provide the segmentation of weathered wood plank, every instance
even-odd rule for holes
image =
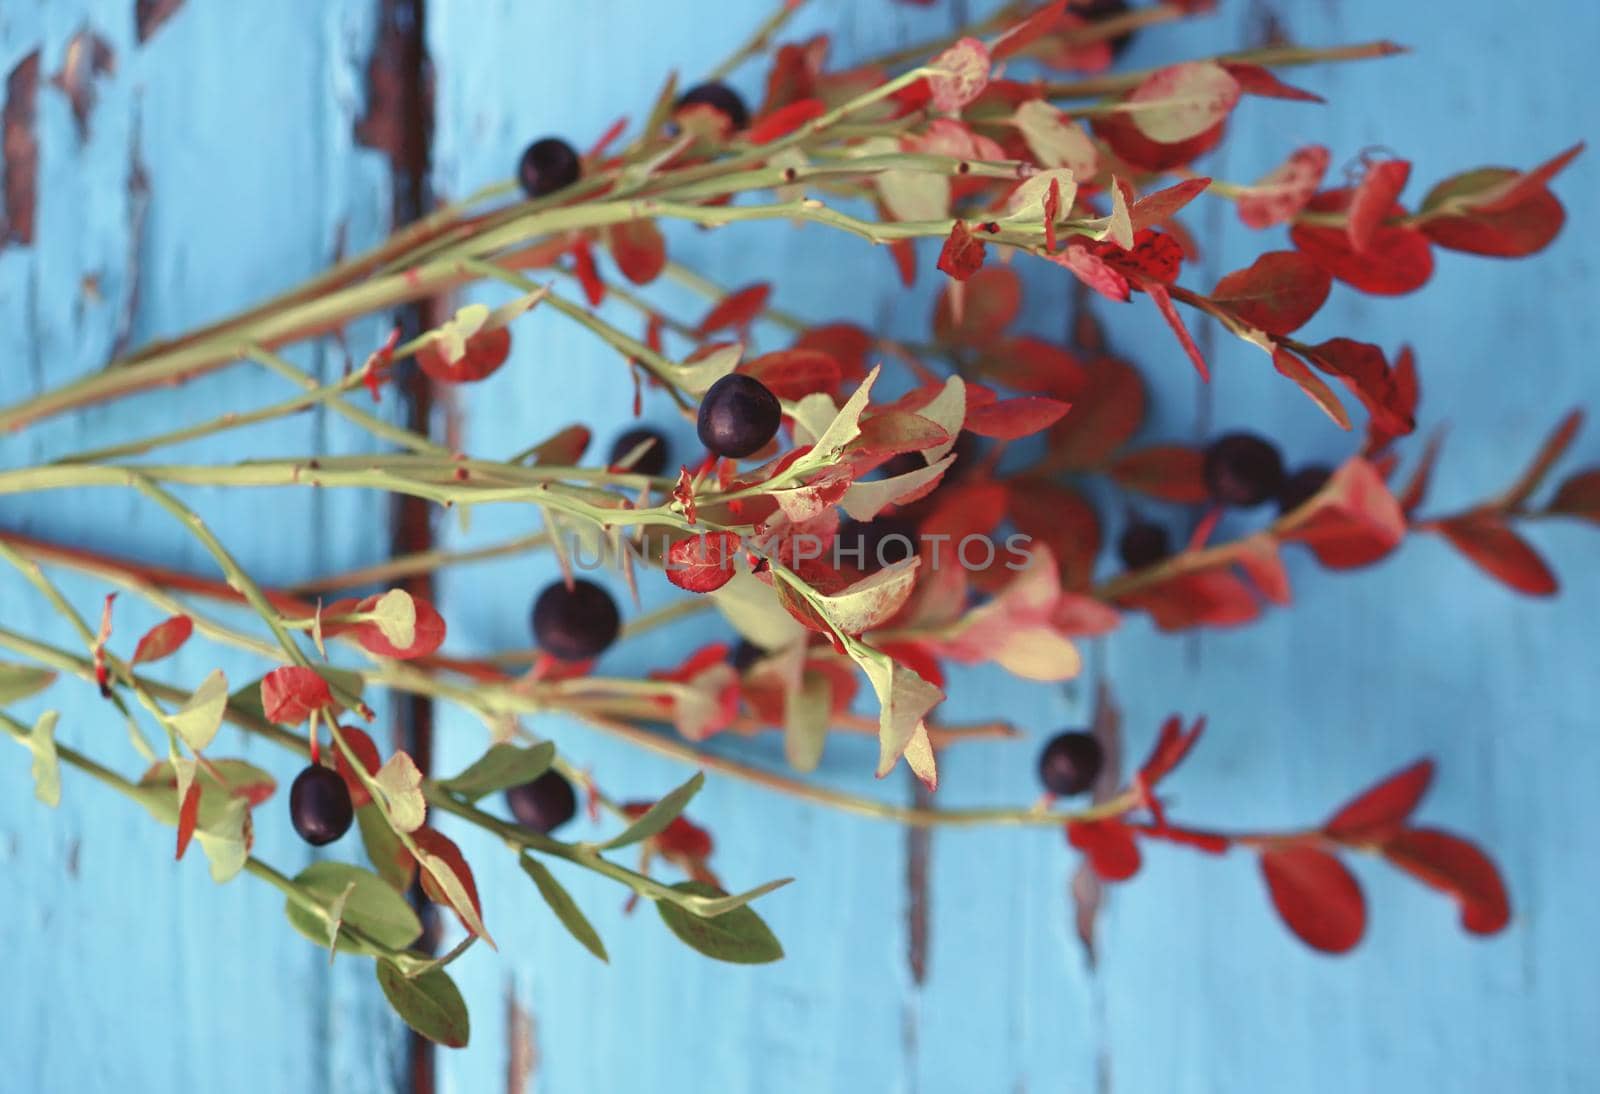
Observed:
[[[340,249],[376,239],[387,227],[388,166],[379,154],[356,147],[352,128],[364,102],[364,64],[373,34],[373,5],[364,1],[181,5],[141,44],[131,2],[21,3],[0,11],[0,74],[37,49],[42,63],[35,108],[39,183],[32,238],[0,245],[0,399],[8,401],[99,367],[119,348],[187,328],[263,298],[324,267]],[[216,888],[197,849],[174,864],[171,829],[159,828],[135,805],[68,771],[59,811],[34,802],[25,757],[10,747],[0,770],[0,834],[9,914],[0,935],[13,987],[0,1007],[12,1087],[32,1090],[393,1089],[401,1029],[387,1014],[364,961],[337,965],[285,929],[279,896],[250,879]],[[234,496],[195,492],[215,530],[262,579],[273,582],[376,559],[387,551],[386,502],[372,497]],[[118,490],[6,499],[0,526],[211,574],[211,560],[164,514]],[[283,381],[237,373],[80,414],[0,441],[0,462],[7,466],[209,417],[226,405],[282,397]],[[141,766],[108,707],[83,685],[62,682],[45,697],[62,712],[61,737],[135,777]],[[67,96],[46,81],[61,70],[72,36],[84,28],[104,41],[115,71],[95,76],[81,136]],[[350,448],[351,433],[317,414],[253,431],[250,442],[287,453]],[[4,624],[74,647],[77,639],[9,568],[0,578]],[[281,795],[258,813],[256,853],[292,873],[311,857],[289,828]],[[264,671],[245,656],[219,656],[196,641],[156,675],[191,684],[219,663],[238,684]],[[118,601],[115,646],[125,654],[154,616],[128,595]],[[289,757],[223,737],[215,747],[269,766],[288,785]],[[91,581],[63,583],[80,611],[96,619],[104,587]],[[326,377],[339,374],[346,360],[333,348],[293,356]],[[237,442],[229,436],[182,450],[197,458],[229,460]],[[349,334],[358,346],[376,336],[370,324]]]

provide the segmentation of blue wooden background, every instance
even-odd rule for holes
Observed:
[[[1185,816],[1274,825],[1318,818],[1353,789],[1425,752],[1443,762],[1425,817],[1479,837],[1504,864],[1518,913],[1512,928],[1489,942],[1464,937],[1447,902],[1378,868],[1358,867],[1372,900],[1370,936],[1346,959],[1314,957],[1277,925],[1250,860],[1152,849],[1143,875],[1109,897],[1094,964],[1076,941],[1068,883],[1076,864],[1056,832],[938,832],[918,881],[908,834],[713,780],[692,811],[717,834],[717,864],[733,884],[793,872],[801,881],[762,904],[789,958],[755,970],[711,965],[675,944],[649,913],[625,917],[616,888],[563,874],[606,938],[613,961],[600,966],[563,934],[502,851],[467,840],[502,954],[475,949],[456,968],[474,1013],[472,1047],[438,1059],[442,1091],[977,1091],[1592,1090],[1600,1087],[1600,955],[1592,940],[1600,768],[1593,619],[1600,580],[1590,531],[1551,525],[1530,533],[1564,576],[1560,601],[1530,602],[1489,583],[1440,543],[1420,541],[1374,571],[1332,578],[1295,559],[1298,603],[1248,630],[1173,641],[1136,622],[1091,650],[1086,679],[1064,689],[1019,684],[987,670],[958,673],[950,713],[975,718],[1002,711],[1039,735],[1089,716],[1095,679],[1109,678],[1135,752],[1169,711],[1208,714],[1214,731],[1176,783]],[[32,240],[0,243],[0,395],[6,400],[99,366],[123,338],[137,342],[227,313],[380,236],[389,221],[389,163],[352,135],[366,105],[376,0],[190,0],[141,44],[131,0],[2,0],[0,75],[38,51],[39,216]],[[22,752],[0,764],[0,942],[8,987],[0,996],[7,1090],[404,1090],[404,1038],[361,961],[328,962],[285,928],[276,896],[248,880],[216,889],[196,856],[174,865],[169,835],[128,803],[69,773],[59,811],[33,802]],[[1328,107],[1248,101],[1210,172],[1247,182],[1311,139],[1331,146],[1336,170],[1371,145],[1413,158],[1417,188],[1467,165],[1536,163],[1596,128],[1589,83],[1600,8],[1586,0],[1548,0],[1527,12],[1487,0],[1438,5],[1356,0],[1225,0],[1220,16],[1143,36],[1126,60],[1139,67],[1284,33],[1307,43],[1390,37],[1420,49],[1404,59],[1296,74]],[[1591,155],[1557,184],[1572,214],[1565,234],[1545,255],[1515,264],[1443,254],[1433,283],[1417,297],[1377,301],[1341,288],[1309,333],[1416,345],[1424,377],[1424,422],[1452,424],[1435,498],[1445,508],[1501,486],[1568,406],[1600,403],[1594,371],[1598,167]],[[560,131],[582,144],[621,113],[639,114],[669,64],[691,74],[721,58],[769,8],[766,0],[700,4],[434,0],[426,40],[437,72],[435,186],[448,196],[504,176],[527,138]],[[782,272],[779,306],[818,319],[847,318],[915,335],[926,321],[932,277],[907,300],[882,257],[857,242],[773,224],[717,234],[675,232],[673,253],[735,285]],[[1247,348],[1215,340],[1216,383],[1202,390],[1148,308],[1103,314],[1113,346],[1160,376],[1152,432],[1181,437],[1250,424],[1280,435],[1293,462],[1339,458],[1349,444]],[[455,405],[469,448],[505,454],[571,420],[598,421],[603,440],[625,419],[632,390],[612,356],[557,316],[536,314],[511,367]],[[354,494],[197,495],[230,545],[268,581],[379,559],[389,543],[383,502]],[[203,554],[160,514],[117,493],[0,501],[0,525],[208,571]],[[274,389],[274,382],[237,373],[0,440],[0,464],[100,442]],[[551,574],[549,562],[521,560],[463,570],[441,589],[461,652],[525,642],[524,604]],[[831,29],[844,60],[947,29],[956,12],[873,0],[815,0],[796,25]],[[1032,741],[949,753],[941,803],[1027,801],[1034,794]],[[683,770],[559,723],[542,727],[621,796],[647,796],[681,779]],[[48,82],[85,28],[115,54],[80,133],[66,97]],[[1207,251],[1196,284],[1244,264],[1261,243],[1216,202],[1190,220]],[[250,434],[253,451],[338,450],[356,442],[342,425],[313,414]],[[136,767],[117,728],[87,696],[64,701],[62,739]],[[716,629],[704,620],[619,649],[604,666],[622,673],[662,664]],[[0,621],[73,639],[13,574],[0,575]],[[1028,324],[1062,335],[1072,297],[1062,278],[1034,271]],[[827,755],[826,776],[860,791],[910,796],[909,785],[872,783],[866,752],[839,746]],[[440,714],[437,766],[458,768],[484,744],[471,719]],[[526,530],[526,517],[506,511],[440,530],[450,543]],[[284,826],[258,823],[258,851],[287,869],[308,857]],[[215,656],[191,649],[171,671],[197,677]],[[331,376],[346,363],[331,349],[299,360]],[[98,610],[98,586],[66,582],[84,613]],[[119,634],[153,621],[124,597]],[[929,928],[921,961],[913,962],[917,906]],[[260,670],[238,657],[223,664],[237,681]],[[225,460],[237,442],[224,438],[197,451]],[[1594,463],[1600,435],[1578,446]]]

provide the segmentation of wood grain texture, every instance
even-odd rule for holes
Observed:
[[[81,140],[67,95],[41,82],[35,108],[39,183],[33,242],[0,248],[0,402],[102,367],[115,348],[174,333],[249,304],[323,268],[339,248],[376,240],[387,228],[387,164],[353,140],[374,13],[365,1],[183,5],[140,44],[131,2],[8,0],[0,14],[0,73],[37,49],[46,76],[59,72],[72,36],[89,27],[113,51],[115,72],[92,79],[97,98]],[[0,1040],[9,1060],[5,1087],[21,1090],[392,1090],[402,1033],[387,1011],[364,962],[329,963],[287,931],[278,895],[250,879],[215,887],[198,850],[174,864],[171,829],[157,827],[138,806],[67,770],[60,810],[34,802],[26,765],[9,745],[0,768],[0,888],[9,909],[0,933],[11,989],[0,1004]],[[222,539],[266,582],[376,559],[387,550],[386,504],[377,498],[289,493],[234,497],[192,492]],[[165,514],[119,490],[10,498],[0,504],[0,526],[215,575],[210,558]],[[0,441],[0,464],[7,467],[208,417],[231,400],[282,398],[284,381],[243,370],[66,419]],[[135,777],[142,767],[109,708],[86,686],[62,681],[44,699],[62,711],[61,737]],[[318,413],[254,430],[250,443],[286,452],[349,450],[351,433]],[[40,632],[71,648],[77,639],[9,568],[0,578],[0,612],[7,627]],[[256,853],[293,874],[309,860],[307,848],[292,835],[282,795],[258,815]],[[218,655],[197,641],[154,675],[191,684],[218,663],[238,685],[264,671],[252,658]],[[223,734],[212,753],[242,755],[275,771],[284,789],[295,771],[283,754]],[[155,617],[126,594],[118,602],[114,646],[125,655]],[[91,581],[63,582],[80,611],[96,619],[104,587]],[[347,363],[335,349],[294,358],[327,377]],[[237,441],[228,437],[186,450],[193,457],[228,460]],[[349,333],[366,343],[377,334],[370,324]]]
[[[439,1057],[443,1091],[1238,1091],[1589,1090],[1599,1086],[1597,956],[1588,928],[1600,759],[1588,713],[1596,706],[1593,532],[1552,526],[1531,533],[1565,580],[1559,602],[1530,602],[1486,581],[1442,543],[1420,541],[1373,571],[1331,577],[1294,558],[1297,605],[1241,632],[1173,641],[1137,622],[1089,651],[1090,673],[1066,689],[1021,685],[986,670],[954,674],[952,717],[1009,716],[1039,735],[1090,717],[1093,678],[1110,674],[1134,756],[1170,711],[1210,715],[1212,736],[1175,783],[1182,815],[1278,825],[1317,817],[1376,776],[1430,752],[1443,770],[1423,816],[1479,836],[1507,868],[1518,920],[1494,941],[1467,940],[1444,899],[1363,863],[1373,926],[1357,953],[1335,961],[1306,952],[1276,921],[1251,860],[1154,849],[1140,878],[1108,894],[1092,969],[1077,938],[1068,886],[1076,863],[1057,832],[940,832],[915,849],[904,833],[713,780],[690,811],[717,834],[716,865],[733,886],[793,872],[800,881],[762,903],[789,956],[760,969],[714,966],[676,944],[649,908],[625,916],[617,887],[555,867],[606,940],[613,962],[602,966],[563,933],[503,848],[462,835],[501,954],[477,947],[457,966],[474,1022],[472,1047]],[[67,39],[87,23],[116,53],[81,143],[67,97],[41,82],[36,105],[41,160],[34,242],[0,247],[0,398],[97,367],[125,334],[135,342],[213,317],[291,282],[383,230],[389,182],[382,158],[353,146],[376,3],[189,0],[140,47],[129,2],[19,0],[0,10],[0,75],[37,49],[45,77],[58,71]],[[13,897],[0,944],[13,958],[0,1023],[17,1090],[209,1090],[226,1067],[231,1090],[396,1089],[403,1053],[364,962],[335,965],[285,930],[275,897],[248,881],[216,889],[197,860],[170,865],[170,832],[69,772],[60,811],[39,808],[17,751],[0,769],[0,892]],[[1217,18],[1142,36],[1125,60],[1137,67],[1240,43],[1276,26],[1305,43],[1391,37],[1421,49],[1397,60],[1296,75],[1330,106],[1247,102],[1210,171],[1247,182],[1311,139],[1330,145],[1336,170],[1369,146],[1388,146],[1416,161],[1412,200],[1434,179],[1480,163],[1534,164],[1594,128],[1584,88],[1600,12],[1583,0],[1551,0],[1533,19],[1486,0],[1449,7],[1364,0],[1228,0]],[[1414,297],[1378,301],[1341,288],[1307,334],[1414,344],[1424,373],[1424,423],[1452,423],[1434,498],[1446,508],[1509,480],[1561,412],[1600,397],[1587,357],[1596,339],[1597,168],[1591,156],[1560,180],[1570,224],[1548,253],[1516,264],[1443,253],[1433,284]],[[428,43],[438,74],[435,187],[448,197],[505,176],[526,141],[553,132],[583,145],[622,113],[640,117],[670,64],[689,77],[721,58],[769,8],[766,0],[700,5],[433,0]],[[922,333],[936,281],[929,252],[915,293],[896,289],[887,258],[858,241],[776,224],[670,235],[672,252],[732,286],[781,275],[776,304],[803,315]],[[1349,443],[1247,347],[1210,337],[1216,381],[1203,391],[1147,301],[1100,311],[1113,346],[1158,376],[1152,437],[1255,425],[1282,438],[1292,463],[1338,459]],[[466,446],[506,454],[572,421],[595,422],[598,449],[625,426],[633,389],[620,360],[557,316],[536,313],[518,333],[514,364],[458,399]],[[385,550],[384,507],[370,497],[205,496],[221,535],[269,579],[371,560]],[[156,512],[105,492],[4,502],[0,525],[210,571],[208,561]],[[480,564],[442,583],[458,652],[526,643],[528,606],[555,566],[536,560]],[[239,373],[0,440],[7,466],[200,413],[248,381]],[[944,30],[955,13],[876,0],[813,0],[799,26],[830,29],[843,60]],[[949,753],[941,804],[1030,800],[1035,740]],[[657,795],[688,773],[572,724],[535,724],[624,798]],[[1264,246],[1219,201],[1189,218],[1206,251],[1190,280],[1205,288]],[[669,663],[719,629],[704,619],[627,644],[603,668],[625,674]],[[63,739],[115,752],[122,739],[96,699],[62,685]],[[1030,269],[1030,328],[1057,337],[1069,323],[1065,275]],[[830,745],[824,775],[853,790],[910,798],[909,785],[873,782],[867,749]],[[434,746],[439,770],[459,769],[484,745],[482,726],[443,711]],[[310,415],[257,438],[284,451],[348,445],[348,433]],[[439,528],[455,544],[527,531],[530,517],[508,509]],[[40,602],[10,574],[0,576],[0,609],[8,626],[50,628]],[[284,826],[260,826],[258,847],[284,867],[305,857]],[[644,413],[692,453],[692,428],[649,393]],[[123,605],[118,634],[130,639],[150,619]],[[776,764],[776,743],[720,745]],[[187,651],[171,670],[190,679],[211,663]],[[99,588],[69,584],[82,611],[96,611]],[[667,600],[664,582],[646,580],[645,609]],[[753,98],[761,77],[747,69],[734,82]],[[134,152],[150,193],[141,217]],[[1586,436],[1576,452],[1594,463],[1600,439]]]

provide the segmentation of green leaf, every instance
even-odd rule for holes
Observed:
[[[388,642],[397,649],[406,650],[415,643],[416,607],[412,597],[402,589],[393,589],[382,595],[371,610],[373,621]]]
[[[694,776],[662,798],[617,836],[599,846],[598,850],[609,850],[637,843],[656,835],[665,829],[684,809],[701,788],[704,782],[704,772],[697,772]]]
[[[212,671],[184,704],[175,712],[167,716],[167,721],[191,748],[198,752],[209,746],[220,728],[229,699],[226,675],[218,668]]]
[[[787,691],[785,695],[784,724],[784,757],[795,770],[803,772],[813,771],[819,764],[832,718],[832,682],[825,673],[806,671],[800,686]]]
[[[421,827],[426,817],[426,800],[421,789],[422,775],[410,755],[403,751],[397,751],[380,768],[374,779],[383,796],[389,818],[400,831],[411,832]]]
[[[530,856],[525,855],[519,860],[522,868],[534,882],[546,903],[573,937],[598,958],[608,962],[608,956],[602,941],[594,928],[567,891],[543,864]]]
[[[211,878],[219,884],[229,881],[242,870],[250,853],[251,823],[249,804],[243,797],[224,797],[219,816],[207,827],[197,827],[193,836],[200,844],[209,861]],[[202,790],[202,808],[207,795]]]
[[[334,903],[348,890],[342,909],[343,923],[389,949],[405,949],[423,933],[420,920],[404,896],[377,874],[356,866],[334,861],[321,861],[312,865],[295,877],[294,881],[328,911],[328,917],[320,916],[292,900],[285,902],[285,913],[294,929],[313,942],[327,944],[331,927],[330,920],[341,917]],[[347,933],[341,931],[336,944],[337,951],[377,956],[378,951]]]
[[[47,688],[56,678],[56,672],[44,668],[10,663],[0,663],[0,704],[8,704],[25,699]]]
[[[357,822],[366,852],[377,873],[394,889],[403,892],[409,889],[415,877],[415,861],[384,816],[379,805],[370,802],[356,810]]]
[[[677,905],[658,899],[656,908],[669,929],[690,947],[714,959],[733,963],[758,964],[776,961],[784,956],[781,944],[757,913],[748,907],[738,907],[711,918],[700,917]],[[707,897],[719,897],[724,895],[713,886],[696,880],[673,885],[674,890]]]
[[[59,805],[61,792],[60,769],[53,735],[60,717],[57,711],[51,710],[42,713],[33,725],[27,744],[33,756],[31,774],[35,784],[36,797],[45,804],[53,808]]]
[[[491,793],[532,781],[549,770],[555,755],[554,742],[544,741],[527,748],[506,744],[495,744],[485,754],[458,775],[440,782],[439,786],[470,801],[475,801]]]
[[[409,980],[392,962],[381,959],[376,963],[376,977],[389,1003],[411,1029],[430,1040],[447,1047],[460,1048],[468,1044],[470,1033],[469,1015],[464,1001],[456,985],[442,969],[433,968]]]

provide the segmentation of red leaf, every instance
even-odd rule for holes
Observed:
[[[1292,380],[1340,427],[1347,430],[1352,429],[1352,422],[1347,411],[1327,383],[1317,376],[1301,358],[1279,343],[1272,346],[1274,368],[1282,375]]]
[[[1164,285],[1153,282],[1145,282],[1142,287],[1155,303],[1178,339],[1180,344],[1203,380],[1209,381],[1210,377],[1209,369],[1201,352],[1185,325]]]
[[[1247,268],[1223,277],[1211,294],[1213,300],[1248,324],[1272,335],[1287,335],[1305,324],[1325,302],[1331,287],[1331,277],[1302,254],[1290,251],[1265,253]]]
[[[1062,22],[1067,0],[1054,0],[1038,9],[1026,18],[1014,24],[995,40],[990,51],[994,61],[1000,61],[1019,52],[1034,42],[1056,30]],[[921,4],[930,0],[915,0]]]
[[[1118,359],[1108,357],[1096,361],[1085,370],[1087,385],[1073,400],[1070,411],[1050,432],[1047,465],[1052,470],[1081,469],[1099,467],[1137,431],[1145,415],[1145,391],[1138,372],[1134,367]]]
[[[1600,523],[1600,469],[1590,469],[1574,473],[1561,484],[1549,506],[1549,511]]]
[[[664,239],[655,222],[650,220],[635,220],[611,226],[607,234],[607,240],[613,259],[626,278],[635,284],[644,285],[654,281],[664,270],[667,258]]]
[[[1128,278],[1116,269],[1100,254],[1087,245],[1074,242],[1062,251],[1050,256],[1049,260],[1068,269],[1083,283],[1104,297],[1119,303],[1125,303],[1131,298],[1131,288]]]
[[[983,267],[964,284],[962,307],[959,320],[954,315],[949,291],[938,294],[934,319],[934,332],[939,341],[951,344],[981,346],[997,337],[1015,320],[1021,309],[1022,291],[1020,279],[1016,271],[1009,266]]]
[[[1057,400],[1035,396],[1026,396],[969,408],[964,425],[966,430],[981,436],[1005,440],[1012,440],[1031,435],[1049,427],[1062,418],[1069,410],[1069,404]]]
[[[1383,853],[1391,863],[1429,885],[1451,895],[1460,903],[1462,924],[1468,931],[1479,934],[1495,934],[1509,924],[1511,913],[1509,897],[1499,872],[1492,860],[1477,846],[1453,834],[1433,829],[1419,828],[1403,831],[1384,846]]]
[[[1433,258],[1429,238],[1415,228],[1392,224],[1381,224],[1374,229],[1367,249],[1359,253],[1352,247],[1347,233],[1338,228],[1296,223],[1289,234],[1294,245],[1333,276],[1361,291],[1376,295],[1400,295],[1416,290],[1428,281],[1433,271]],[[1306,207],[1309,212],[1345,212],[1354,194],[1348,188],[1317,194]],[[1388,217],[1405,215],[1404,209],[1396,204],[1383,214]]]
[[[1503,508],[1512,509],[1522,506],[1539,488],[1555,463],[1559,461],[1569,448],[1580,430],[1584,420],[1584,412],[1575,409],[1568,414],[1545,441],[1532,462],[1515,483],[1496,504]]]
[[[1324,826],[1323,833],[1332,839],[1355,844],[1383,842],[1395,835],[1418,806],[1431,783],[1435,769],[1432,759],[1424,759],[1391,776],[1360,794],[1338,810]]]
[[[1372,428],[1389,437],[1406,435],[1415,430],[1414,412],[1416,405],[1415,377],[1390,369],[1380,348],[1371,344],[1344,338],[1336,338],[1305,349],[1306,357],[1322,371],[1339,378],[1361,401],[1373,418]]]
[[[795,341],[794,348],[816,350],[827,354],[837,362],[844,380],[857,380],[864,378],[867,372],[868,357],[876,343],[874,336],[858,326],[847,323],[836,323],[811,328],[800,335]]]
[[[1358,881],[1333,854],[1312,846],[1290,845],[1261,852],[1260,863],[1274,906],[1290,929],[1306,944],[1319,951],[1334,954],[1347,952],[1360,941],[1365,927],[1365,902]]]
[[[1122,487],[1167,501],[1184,504],[1199,504],[1207,501],[1210,496],[1203,477],[1203,454],[1200,450],[1179,445],[1158,445],[1132,452],[1115,460],[1108,470],[1112,478]]]
[[[1067,838],[1070,845],[1084,853],[1096,874],[1104,881],[1122,881],[1133,877],[1141,866],[1141,856],[1133,830],[1121,820],[1113,818],[1099,821],[1072,821],[1067,826]]]
[[[839,362],[822,350],[795,348],[766,354],[741,362],[734,371],[759,380],[780,399],[797,401],[809,394],[823,392],[833,395],[839,394],[843,376]]]
[[[988,49],[977,38],[966,37],[959,40],[932,60],[928,65],[939,72],[927,78],[934,108],[943,113],[957,113],[978,97],[987,85],[990,73],[991,63]]]
[[[599,273],[588,238],[580,236],[574,242],[571,249],[574,265],[574,271],[582,287],[587,301],[591,307],[598,307],[603,303],[606,295],[606,286]]]
[[[704,593],[716,590],[732,579],[741,541],[737,534],[723,531],[703,534],[675,542],[666,553],[666,574],[671,583],[688,591]]]
[[[1407,526],[1404,515],[1380,474],[1370,462],[1357,458],[1340,467],[1316,498],[1279,525],[1279,537],[1285,541],[1306,543],[1324,566],[1333,569],[1348,569],[1372,564],[1392,552],[1405,536]]]
[[[1425,217],[1420,226],[1421,231],[1438,245],[1455,251],[1495,257],[1524,257],[1542,250],[1558,235],[1565,222],[1566,213],[1559,199],[1547,189],[1540,188],[1526,194],[1516,204],[1493,211],[1475,209],[1459,214],[1430,213],[1428,208],[1449,199],[1452,185],[1475,188],[1485,179],[1512,179],[1517,173],[1510,169],[1487,168],[1442,183],[1426,197],[1423,208]]]
[[[326,680],[312,669],[295,666],[275,669],[263,678],[260,686],[263,709],[267,720],[281,724],[296,725],[307,720],[312,712],[333,703],[333,699]]]
[[[1180,275],[1185,254],[1181,243],[1172,235],[1146,228],[1139,231],[1135,238],[1133,247],[1125,249],[1108,240],[1083,245],[1114,270],[1137,283],[1152,281],[1165,285],[1173,284]]]
[[[423,827],[411,833],[411,838],[422,852],[441,858],[460,882],[466,892],[479,923],[483,922],[482,909],[473,874],[458,846],[450,839],[432,828]],[[427,869],[420,869],[419,878],[424,894],[435,903],[452,908],[470,934],[471,929]]]
[[[176,859],[182,859],[191,841],[197,824],[201,793],[201,787],[198,781],[191,781],[180,807],[177,829]]]
[[[1397,200],[1409,179],[1412,164],[1403,160],[1390,160],[1370,164],[1349,203],[1347,226],[1347,236],[1352,247],[1359,253],[1367,254],[1382,222],[1396,206]]]
[[[370,775],[375,775],[381,767],[381,757],[377,747],[369,735],[359,728],[339,726],[338,734],[358,757],[364,770]],[[336,769],[347,785],[354,807],[359,808],[371,801],[371,795],[359,777],[355,773],[341,748],[334,747]]]
[[[1250,228],[1262,229],[1294,220],[1311,199],[1326,173],[1330,160],[1330,152],[1325,146],[1311,145],[1297,150],[1282,164],[1237,197],[1237,209],[1241,221]]]
[[[752,145],[761,145],[780,139],[826,113],[826,106],[821,100],[810,98],[790,103],[768,114],[754,123],[746,133],[746,138]]]
[[[1130,215],[1133,228],[1136,233],[1144,229],[1162,226],[1208,188],[1211,182],[1210,178],[1193,178],[1141,198],[1131,206]]]
[[[1049,547],[1061,571],[1062,584],[1068,588],[1083,588],[1089,584],[1101,544],[1100,520],[1093,506],[1075,489],[1048,479],[1027,477],[1009,481],[1008,511],[1019,532]]]
[[[1466,516],[1442,522],[1436,527],[1458,550],[1481,569],[1515,590],[1533,596],[1553,595],[1558,590],[1558,581],[1540,555],[1532,547],[1497,516],[1489,514]]]
[[[416,362],[425,374],[437,381],[448,383],[475,382],[488,377],[498,370],[508,359],[511,347],[511,334],[507,327],[494,327],[477,331],[466,340],[465,352],[462,357],[453,361],[446,361],[440,344],[436,342],[424,346],[415,356]]]
[[[950,234],[943,246],[937,262],[937,268],[957,281],[966,281],[982,268],[986,252],[985,244],[981,239],[973,235],[964,222],[958,219],[954,223]]]
[[[993,531],[1004,519],[1008,506],[1008,489],[1005,484],[989,481],[975,481],[950,484],[941,489],[935,499],[935,505],[921,523],[920,534],[924,542],[939,536],[949,536],[949,542],[945,545],[946,557],[968,536],[984,536]]]
[[[981,363],[984,376],[1011,388],[1024,392],[1047,395],[1069,402],[1077,398],[1089,383],[1083,365],[1073,353],[1042,339],[1029,336],[1017,336],[997,340],[986,347]]]
[[[130,664],[135,665],[160,660],[176,652],[192,635],[194,627],[193,619],[185,615],[176,615],[159,624],[144,635],[139,642]]]
[[[1134,166],[1154,172],[1165,172],[1183,166],[1216,147],[1224,135],[1226,121],[1221,121],[1202,134],[1175,144],[1162,144],[1141,133],[1128,114],[1097,115],[1091,122],[1095,134],[1108,143],[1117,157]]]
[[[1504,180],[1481,195],[1472,204],[1475,210],[1490,213],[1506,212],[1546,189],[1546,184],[1578,157],[1585,148],[1585,142],[1580,142],[1531,171],[1514,173],[1513,177]]]
[[[437,651],[445,639],[447,628],[444,620],[430,602],[420,597],[412,596],[415,613],[415,625],[412,645],[404,648],[394,646],[375,623],[361,623],[352,632],[358,643],[369,652],[377,656],[405,660],[428,656]],[[357,603],[353,612],[371,612],[382,594],[375,594]]]
[[[713,307],[696,327],[695,337],[702,338],[720,330],[747,327],[764,309],[771,292],[771,285],[762,281],[731,293]]]
[[[1220,63],[1222,68],[1230,74],[1239,85],[1243,93],[1255,96],[1320,103],[1326,101],[1319,95],[1284,83],[1266,67],[1247,63],[1225,61]]]
[[[1261,609],[1250,586],[1225,567],[1177,574],[1118,597],[1118,603],[1125,608],[1146,611],[1162,631],[1175,632],[1198,626],[1226,627],[1242,625],[1258,618]]]
[[[1151,790],[1180,765],[1198,742],[1206,726],[1205,718],[1198,719],[1185,731],[1181,717],[1175,715],[1170,717],[1163,723],[1151,753],[1140,768],[1136,776],[1136,781],[1145,793]]]

